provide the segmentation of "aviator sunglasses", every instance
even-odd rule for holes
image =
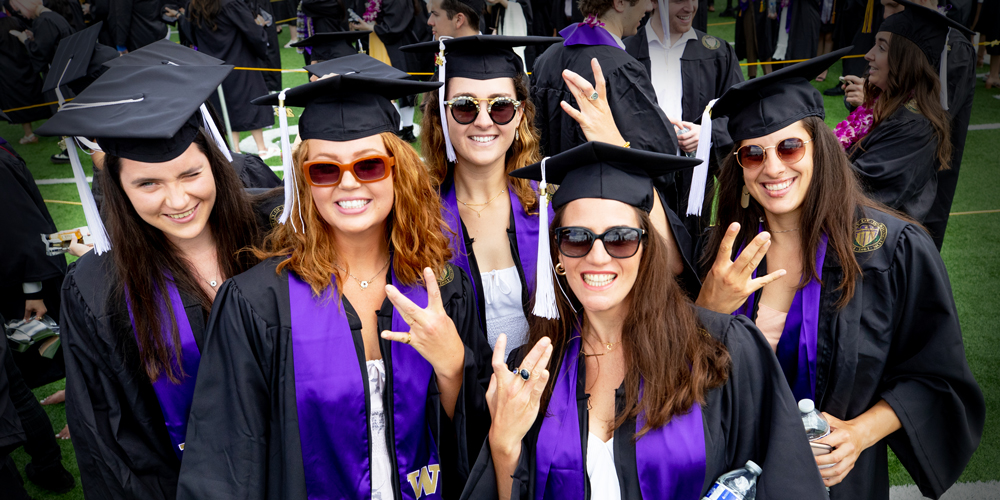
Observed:
[[[572,258],[580,258],[586,256],[591,250],[596,240],[601,240],[607,253],[614,258],[623,259],[633,257],[637,252],[641,241],[646,238],[646,231],[641,229],[621,226],[611,228],[599,235],[586,228],[580,227],[559,227],[554,230],[558,250],[562,255]]]
[[[505,125],[512,121],[522,102],[508,97],[498,97],[490,99],[484,98],[480,99],[467,96],[460,96],[444,103],[451,109],[451,113],[456,122],[463,125],[472,124],[476,119],[481,109],[480,102],[488,102],[487,111],[494,124]]]
[[[344,165],[328,160],[311,161],[304,163],[303,168],[308,184],[317,187],[337,186],[341,181],[345,172],[350,172],[359,183],[370,183],[382,180],[388,177],[395,162],[393,157],[376,155],[359,159],[349,164]]]
[[[812,139],[804,141],[798,138],[787,138],[772,146],[763,147],[758,145],[745,145],[741,147],[734,153],[740,166],[745,169],[754,169],[760,166],[765,162],[767,154],[766,150],[773,148],[778,158],[786,165],[791,165],[796,163],[801,160],[805,152],[805,144],[812,142]]]

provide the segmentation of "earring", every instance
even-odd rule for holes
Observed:
[[[515,140],[519,140],[519,130],[515,130]]]
[[[557,275],[564,276],[566,275],[566,271],[562,263],[560,262],[555,265],[555,271]]]
[[[749,190],[745,184],[742,189],[741,204],[742,208],[748,208],[749,204],[750,196]]]

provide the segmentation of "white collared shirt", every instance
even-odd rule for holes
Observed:
[[[668,118],[675,120],[681,120],[683,116],[682,100],[683,96],[683,87],[681,67],[681,59],[688,41],[696,39],[695,29],[690,29],[681,36],[677,41],[669,47],[662,43],[649,23],[645,27],[648,40],[651,73],[650,77],[656,94],[658,103]]]

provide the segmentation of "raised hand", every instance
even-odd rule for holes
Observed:
[[[562,75],[567,87],[575,98],[580,109],[578,110],[565,101],[560,103],[563,110],[579,124],[588,141],[598,141],[620,146],[626,142],[616,125],[607,100],[606,83],[601,67],[597,59],[593,57],[591,64],[596,87],[592,85],[583,77],[570,70],[564,70]],[[597,99],[591,99],[596,95]]]
[[[730,314],[739,308],[753,292],[787,274],[784,269],[777,270],[765,276],[754,279],[752,274],[762,260],[770,246],[770,234],[762,231],[745,247],[735,261],[730,260],[734,243],[741,226],[737,223],[732,223],[723,238],[715,261],[704,281],[696,305],[714,311],[726,314]]]

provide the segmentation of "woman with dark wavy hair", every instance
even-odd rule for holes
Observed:
[[[832,499],[889,499],[888,450],[890,446],[926,497],[937,498],[956,481],[979,443],[985,416],[984,398],[970,371],[946,269],[930,237],[918,224],[863,194],[850,163],[833,132],[824,123],[823,98],[809,81],[852,49],[848,47],[734,86],[713,106],[713,116],[728,116],[735,149],[721,169],[717,217],[730,225],[716,227],[710,234],[703,261],[708,270],[697,304],[718,312],[744,315],[754,321],[774,351],[796,399],[812,399],[834,429],[816,442],[832,451],[814,458]]]
[[[756,488],[757,499],[821,498],[824,494],[791,394],[767,345],[748,320],[694,307],[674,280],[663,239],[654,236],[649,213],[656,195],[650,178],[695,165],[697,160],[591,142],[513,173],[517,177],[560,183],[552,199],[555,211],[549,243],[554,247],[538,270],[558,282],[555,319],[533,318],[528,344],[515,350],[504,364],[501,336],[493,357],[494,376],[487,393],[494,424],[462,498],[564,499],[702,498],[719,476],[752,460],[764,469]]]
[[[257,221],[252,204],[232,167],[203,128],[199,106],[224,78],[232,67],[162,66],[112,68],[39,129],[39,133],[76,136],[98,136],[97,143],[104,151],[102,183],[104,217],[111,246],[110,254],[100,245],[71,265],[62,288],[61,332],[66,351],[66,410],[85,495],[94,498],[174,499],[184,445],[187,419],[200,357],[204,351],[206,319],[220,285],[227,279],[250,268],[256,259],[239,250],[258,241]],[[89,229],[95,235],[104,229],[93,219]]]
[[[468,453],[480,448],[488,421],[484,396],[490,351],[478,328],[473,291],[465,273],[447,263],[451,256],[434,185],[415,151],[395,135],[400,119],[390,100],[432,89],[438,84],[371,77],[363,70],[328,77],[254,102],[264,105],[304,106],[298,125],[302,142],[285,172],[287,197],[285,220],[254,253],[265,260],[224,287],[208,326],[210,347],[201,364],[178,499],[435,498],[458,494],[469,471]]]

